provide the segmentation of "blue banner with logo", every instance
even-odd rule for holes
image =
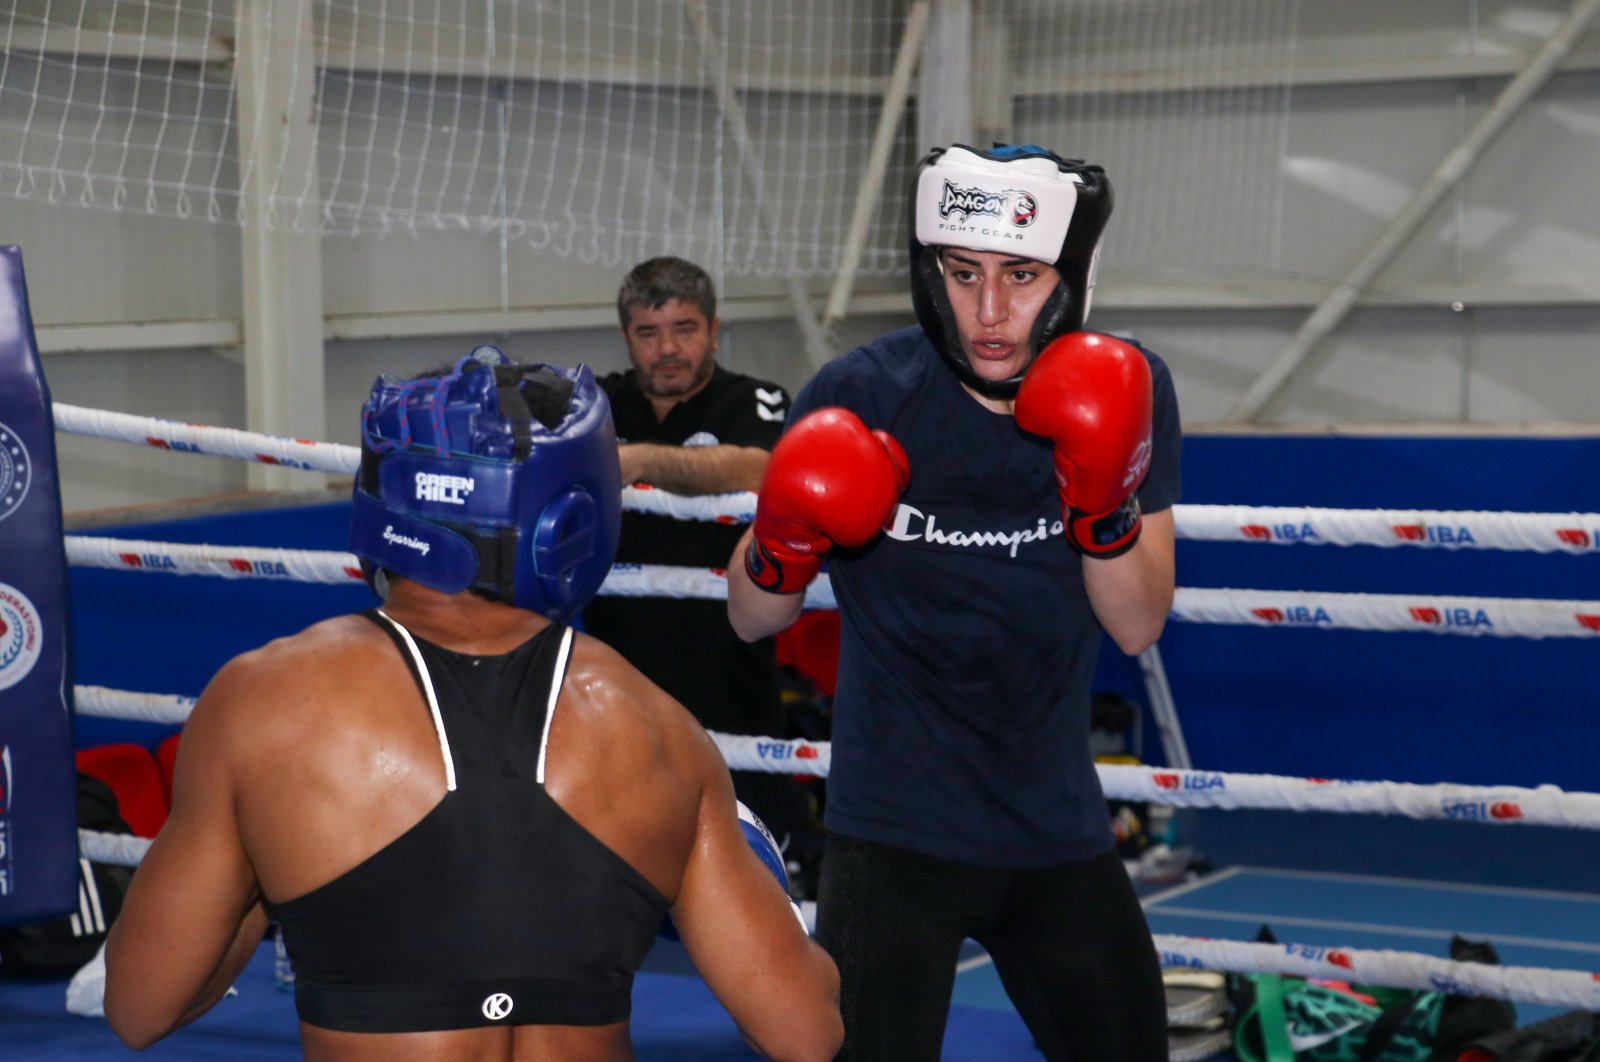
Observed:
[[[41,370],[27,296],[20,249],[0,245],[0,925],[61,915],[76,909],[79,877],[65,556],[50,396]]]

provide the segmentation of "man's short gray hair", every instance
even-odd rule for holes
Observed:
[[[716,316],[716,296],[713,282],[705,270],[689,261],[671,256],[662,256],[647,260],[635,266],[627,275],[619,291],[617,302],[620,323],[624,329],[629,325],[632,307],[639,306],[658,309],[667,302],[676,299],[694,303],[709,323]]]

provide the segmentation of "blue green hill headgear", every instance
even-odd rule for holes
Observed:
[[[408,380],[380,375],[362,409],[362,456],[353,494],[354,507],[349,542],[374,590],[385,593],[385,572],[450,594],[473,589],[559,622],[581,608],[601,586],[613,563],[621,525],[621,476],[609,403],[588,368],[512,364],[499,349],[485,346],[457,362],[447,374]]]
[[[976,374],[966,358],[946,290],[938,247],[948,246],[1010,254],[1055,266],[1061,279],[1034,321],[1029,340],[1034,358],[1054,337],[1083,329],[1091,301],[1100,243],[1113,206],[1113,190],[1101,167],[1067,159],[1034,145],[998,145],[989,152],[958,145],[933,149],[919,164],[912,193],[909,248],[912,297],[916,318],[936,348],[965,383],[986,397],[1013,398],[1027,369],[1004,381],[990,381]]]

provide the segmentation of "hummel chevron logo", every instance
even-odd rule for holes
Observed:
[[[778,422],[783,420],[785,416],[785,394],[780,390],[769,390],[757,387],[755,391],[758,402],[756,412],[761,419],[768,422]]]

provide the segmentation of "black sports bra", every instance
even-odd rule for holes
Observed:
[[[324,1028],[360,1032],[432,1031],[502,1024],[602,1025],[628,1018],[633,974],[649,950],[669,903],[635,869],[571,818],[544,790],[549,725],[574,639],[571,629],[555,624],[506,655],[483,657],[460,654],[416,639],[376,609],[365,614],[389,633],[409,665],[433,717],[446,769],[448,792],[414,827],[349,872],[276,909],[296,975],[296,1008],[302,1022]]]

